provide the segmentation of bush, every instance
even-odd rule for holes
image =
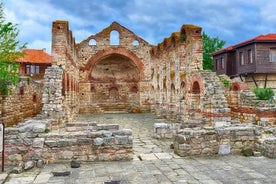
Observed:
[[[267,100],[272,99],[272,98],[274,95],[274,91],[270,88],[261,88],[256,87],[253,91],[260,101],[261,100]]]

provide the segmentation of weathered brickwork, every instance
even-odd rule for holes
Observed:
[[[242,123],[251,123],[263,126],[275,126],[276,124],[276,104],[274,101],[268,100],[267,101],[263,100],[258,100],[254,93],[248,90],[242,90],[240,91],[227,91],[226,95],[229,106],[231,109],[231,116],[232,120],[240,121]]]
[[[167,118],[182,121],[186,121],[193,126],[211,124],[216,121],[229,120],[230,116],[230,110],[227,105],[224,95],[224,88],[214,73],[202,70],[202,47],[201,28],[193,25],[183,25],[179,32],[172,33],[172,35],[156,46],[152,46],[129,30],[115,22],[100,32],[88,38],[76,45],[67,21],[55,21],[53,24],[53,50],[53,66],[57,66],[63,69],[62,79],[57,77],[55,80],[62,81],[62,90],[57,93],[62,94],[63,99],[58,106],[62,108],[62,114],[66,114],[68,120],[75,115],[79,113],[94,113],[119,111],[130,112],[146,112],[151,111]],[[113,46],[111,34],[115,30],[118,34],[118,43]],[[44,104],[48,107],[54,105],[51,103],[45,101]],[[54,111],[54,108],[46,108]],[[46,84],[44,88],[49,88]]]
[[[8,109],[7,103],[12,104],[19,103],[20,95],[7,97],[6,102],[1,103],[7,118],[17,118],[21,120],[41,110],[40,115],[36,118],[44,120],[25,123],[7,130],[7,160],[11,163],[17,163],[21,161],[40,159],[49,162],[67,161],[75,158],[82,161],[103,160],[127,160],[132,158],[132,135],[131,130],[118,130],[118,126],[110,127],[106,125],[95,125],[85,122],[81,124],[71,124],[78,114],[125,112],[151,112],[163,118],[173,120],[176,124],[169,125],[160,123],[153,126],[157,138],[174,138],[174,146],[175,152],[182,156],[194,155],[239,153],[247,149],[257,151],[271,158],[275,158],[275,135],[276,107],[275,102],[263,101],[258,101],[253,93],[249,92],[247,86],[224,77],[218,77],[214,72],[202,70],[202,45],[201,28],[193,25],[183,25],[178,32],[173,33],[156,46],[151,45],[126,28],[115,22],[98,33],[89,37],[77,44],[70,29],[67,21],[54,21],[52,29],[52,66],[46,69],[43,88],[33,87],[28,91],[28,100],[35,91],[38,92],[37,101],[43,103],[43,108],[35,108],[35,103],[29,101],[24,105],[19,104],[22,111],[10,105]],[[222,82],[224,80],[229,80],[232,86],[232,90]],[[113,38],[113,33],[118,33],[118,38]],[[16,114],[11,114],[15,110]]]
[[[18,85],[12,92],[12,94],[6,97],[1,97],[0,103],[1,121],[2,122],[7,126],[11,126],[23,121],[26,118],[30,117],[34,117],[35,115],[39,114],[42,108],[42,101],[41,103],[42,95],[43,83],[40,81],[35,81],[30,78],[26,77],[21,77],[20,81]]]
[[[47,113],[61,117],[65,117],[68,122],[78,113],[96,113],[110,111],[116,111],[139,112],[150,111],[167,118],[186,122],[187,126],[202,126],[206,124],[211,124],[217,121],[229,121],[231,113],[224,95],[224,87],[219,81],[216,75],[212,72],[202,71],[202,51],[201,28],[193,25],[183,25],[179,32],[175,32],[161,43],[156,46],[152,46],[129,30],[115,22],[100,32],[87,38],[87,39],[78,44],[75,43],[72,33],[69,29],[69,25],[67,21],[54,21],[52,30],[53,36],[53,50],[52,54],[53,58],[53,68],[58,67],[63,70],[57,77],[50,67],[48,74],[48,81],[49,85],[45,85],[44,97],[51,95],[59,99],[52,103],[53,100],[47,100],[43,101],[44,105],[43,113]],[[117,45],[112,45],[111,32],[116,31],[119,35]],[[55,93],[50,86],[53,80],[59,87]],[[52,94],[47,94],[50,90]]]

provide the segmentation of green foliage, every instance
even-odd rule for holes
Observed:
[[[26,44],[20,45],[19,41],[16,39],[19,33],[19,31],[16,26],[17,26],[10,22],[6,22],[5,19],[3,9],[3,5],[4,4],[0,3],[0,93],[5,96],[10,94],[12,87],[17,85],[19,80],[19,76],[18,72],[19,66],[16,60],[23,55],[22,51],[26,46]]]
[[[272,99],[272,98],[274,95],[274,91],[270,88],[261,88],[255,87],[253,91],[259,100],[268,100]]]
[[[49,133],[50,131],[49,127],[48,129],[47,127],[44,132],[45,133]]]
[[[223,84],[224,86],[230,89],[231,88],[231,84],[229,80],[224,78],[220,76],[218,76],[220,80]]]
[[[203,69],[206,70],[213,70],[213,65],[214,67],[213,61],[213,57],[212,59],[211,53],[212,53],[220,49],[224,46],[226,42],[222,40],[221,41],[218,37],[212,38],[203,32],[202,36],[203,44]]]
[[[230,88],[231,86],[230,81],[226,79],[223,79],[222,82],[226,88],[227,87]]]

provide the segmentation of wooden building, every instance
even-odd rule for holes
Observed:
[[[239,77],[241,80],[246,82],[250,88],[255,86],[265,88],[270,87],[276,90],[276,34],[267,34],[265,35],[260,35],[252,39],[224,48],[213,53],[212,54],[214,61],[214,70],[218,75],[222,74],[226,74],[231,78]]]

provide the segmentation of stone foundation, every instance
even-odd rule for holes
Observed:
[[[276,158],[276,139],[275,134],[272,133],[274,129],[273,128],[265,130],[261,127],[248,124],[232,124],[232,125],[217,127],[194,128],[190,128],[180,129],[174,137],[174,149],[177,154],[181,156],[203,155],[226,154],[245,154],[245,150],[246,151],[250,150],[250,154],[254,152],[254,151],[263,153],[262,155],[272,158]],[[263,136],[268,132],[272,135],[268,138]]]
[[[133,156],[132,143],[132,131],[129,129],[120,130],[118,125],[99,125],[86,123],[71,125],[70,124],[62,129],[53,130],[56,127],[52,127],[53,120],[30,120],[18,126],[10,128],[6,128],[5,145],[5,159],[6,163],[15,165],[23,161],[35,160],[42,160],[46,163],[54,163],[68,161],[75,159],[81,161],[102,161],[125,160],[131,160]]]

